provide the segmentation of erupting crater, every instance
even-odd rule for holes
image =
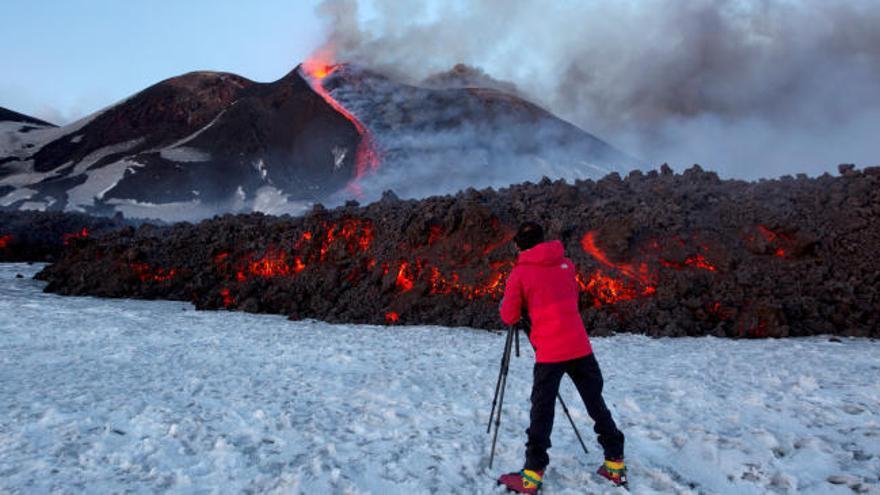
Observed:
[[[360,138],[356,151],[355,160],[355,176],[348,185],[347,189],[358,198],[363,196],[362,190],[359,183],[362,178],[377,171],[380,164],[380,158],[372,135],[368,128],[351,112],[332,96],[331,92],[325,87],[325,81],[332,76],[341,68],[341,64],[334,63],[332,59],[320,56],[325,52],[319,52],[301,64],[300,71],[313,89],[319,95],[335,110],[353,124]]]

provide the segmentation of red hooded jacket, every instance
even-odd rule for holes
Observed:
[[[520,320],[523,304],[527,308],[531,323],[530,341],[535,348],[537,362],[544,363],[560,362],[587,356],[593,352],[578,307],[579,296],[574,264],[565,257],[562,243],[557,240],[542,243],[520,253],[516,264],[508,278],[500,311],[503,322],[511,326]]]

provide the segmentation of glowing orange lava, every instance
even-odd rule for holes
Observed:
[[[303,263],[302,258],[298,257],[297,256],[294,260],[293,269],[294,273],[299,273],[305,269],[306,265]]]
[[[152,268],[149,264],[140,262],[129,263],[129,267],[135,275],[139,278],[141,282],[166,282],[171,280],[177,276],[177,269],[173,268],[167,270],[163,268]]]
[[[654,291],[653,287],[645,287],[642,292],[638,291],[630,281],[630,283],[607,276],[600,270],[595,270],[586,280],[579,274],[575,275],[581,290],[587,292],[593,295],[593,302],[595,307],[598,308],[603,304],[614,304],[619,302],[632,300],[641,295],[651,295]]]
[[[407,261],[401,261],[399,269],[397,274],[396,283],[397,287],[403,292],[406,292],[410,290],[414,287],[414,276],[408,269],[410,265]]]
[[[429,230],[428,241],[427,240],[429,247],[442,238],[443,231],[441,227],[436,225],[432,225]]]
[[[758,231],[768,244],[770,244],[773,251],[774,256],[785,258],[787,256],[791,247],[797,240],[792,236],[772,230],[763,225],[757,225],[757,229]]]
[[[357,147],[355,155],[355,178],[349,183],[348,188],[351,192],[360,197],[362,192],[358,182],[368,173],[373,173],[378,169],[380,162],[379,155],[377,151],[371,134],[363,123],[334,98],[324,86],[324,80],[338,69],[340,65],[335,63],[332,49],[325,47],[314,54],[302,64],[301,68],[312,88],[318,94],[333,108],[353,124],[360,137],[360,141]]]
[[[229,288],[223,288],[220,292],[223,302],[224,307],[228,308],[235,304],[236,300],[233,296],[231,296]]]
[[[399,320],[399,314],[396,312],[391,311],[393,312],[386,312],[385,317],[386,323],[389,324],[397,323]]]
[[[485,281],[472,284],[463,282],[459,274],[453,270],[450,276],[444,275],[439,268],[420,259],[415,264],[403,260],[397,274],[396,285],[403,292],[411,290],[416,279],[426,278],[430,288],[430,294],[437,295],[447,295],[455,293],[469,300],[485,297],[491,297],[498,300],[503,295],[504,281],[512,268],[514,263],[509,261],[493,263],[493,271],[487,275],[483,271],[479,274]]]
[[[270,246],[263,257],[249,263],[249,270],[251,274],[262,277],[267,277],[286,276],[291,274],[292,270],[287,261],[287,254],[283,251]]]
[[[11,234],[5,234],[7,235],[0,236],[0,249],[7,248],[9,244],[12,241],[13,237]]]
[[[62,239],[64,245],[68,245],[74,239],[80,239],[89,237],[89,232],[87,228],[83,227],[80,232],[68,233],[63,234]]]
[[[663,265],[669,267],[677,269],[683,269],[687,267],[693,267],[714,272],[718,269],[706,259],[704,255],[700,254],[697,254],[688,258],[682,263],[673,262],[666,259],[660,260]]]
[[[596,231],[590,231],[585,234],[581,241],[581,244],[585,252],[607,267],[615,269],[628,277],[647,285],[652,283],[652,277],[645,263],[640,264],[637,268],[630,264],[622,263],[615,263],[608,259],[607,255],[597,247],[595,240]]]
[[[586,280],[578,274],[577,279],[582,291],[590,293],[593,297],[594,305],[599,308],[601,304],[614,304],[618,302],[632,300],[639,296],[647,296],[656,293],[656,274],[649,271],[647,264],[641,263],[637,268],[631,264],[612,262],[602,250],[596,245],[595,236],[595,231],[589,231],[582,237],[581,244],[583,249],[600,263],[621,273],[627,280],[621,280],[608,276],[601,270],[595,270]]]

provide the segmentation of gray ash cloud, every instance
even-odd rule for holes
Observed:
[[[680,168],[696,161],[727,176],[753,178],[800,172],[814,174],[834,170],[837,163],[846,162],[868,165],[879,163],[880,145],[874,137],[880,118],[880,3],[855,0],[827,1],[712,0],[676,1],[547,3],[522,0],[459,2],[440,0],[425,3],[381,1],[327,0],[318,8],[331,25],[330,39],[340,60],[349,60],[416,83],[462,62],[499,81],[507,81],[525,96],[583,128],[654,164],[667,161]]]

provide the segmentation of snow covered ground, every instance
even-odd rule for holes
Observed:
[[[527,423],[532,352],[512,362],[494,470],[487,468],[490,438],[484,433],[504,339],[501,334],[459,328],[332,325],[316,322],[290,322],[281,317],[197,311],[183,303],[66,298],[41,293],[41,283],[30,279],[38,266],[0,265],[0,493],[402,493],[499,493],[492,477],[520,467]],[[735,341],[707,338],[651,340],[637,335],[593,339],[606,379],[606,398],[626,436],[632,493],[880,493],[880,341],[818,338],[768,341]],[[562,391],[591,450],[586,457],[559,410],[544,492],[548,494],[618,493],[590,474],[602,458],[572,384],[565,382]]]

